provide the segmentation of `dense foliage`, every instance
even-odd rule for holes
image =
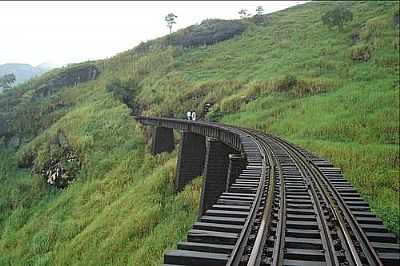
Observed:
[[[349,10],[340,6],[339,6],[335,8],[331,10],[330,10],[323,15],[321,19],[322,19],[323,23],[329,27],[330,28],[337,26],[340,31],[342,31],[345,23],[350,22],[353,18],[353,13]]]
[[[2,76],[0,76],[0,88],[6,89],[10,88],[12,84],[16,81],[15,75],[11,73],[10,74],[6,74]]]

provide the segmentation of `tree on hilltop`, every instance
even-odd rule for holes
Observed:
[[[169,28],[170,32],[171,35],[173,25],[176,24],[175,18],[176,20],[177,16],[175,14],[171,13],[170,13],[166,15],[165,20],[167,23],[167,27]]]
[[[258,6],[256,9],[256,15],[258,16],[262,16],[264,14],[264,10],[262,6]]]
[[[264,14],[264,10],[262,6],[258,6],[256,9],[256,13],[254,17],[252,18],[254,18],[254,22],[257,24],[261,24],[265,22]]]
[[[238,13],[240,16],[240,18],[247,18],[251,16],[251,14],[247,12],[249,11],[246,9],[241,9]]]

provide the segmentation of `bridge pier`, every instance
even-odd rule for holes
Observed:
[[[227,178],[226,187],[225,191],[228,192],[230,185],[235,182],[236,178],[240,175],[241,171],[245,168],[246,164],[245,160],[241,154],[229,154],[229,164]]]
[[[178,192],[182,190],[186,184],[188,184],[194,177],[201,176],[203,173],[204,166],[206,154],[206,143],[205,136],[189,132],[182,131],[182,138],[181,140],[177,163],[177,172],[175,186],[176,191]]]
[[[174,139],[173,129],[171,128],[159,127],[154,127],[153,129],[152,140],[152,144],[151,153],[154,155],[164,152],[169,152],[173,151],[175,146]]]
[[[200,216],[210,207],[215,203],[220,194],[224,192],[226,188],[229,164],[229,154],[236,152],[231,148],[223,143],[217,140],[212,138],[207,138],[207,149],[204,170],[203,174],[204,178],[202,192],[200,202]]]

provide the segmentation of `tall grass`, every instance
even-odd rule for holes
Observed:
[[[173,193],[176,153],[150,156],[148,152],[149,133],[133,121],[130,110],[104,90],[110,80],[134,81],[138,88],[135,102],[143,114],[182,117],[188,109],[193,109],[200,114],[205,103],[213,103],[211,116],[227,123],[255,128],[280,135],[317,153],[343,168],[345,176],[353,183],[393,232],[399,232],[398,180],[399,150],[399,45],[398,28],[393,25],[392,16],[399,7],[397,2],[342,2],[354,12],[354,20],[341,32],[332,31],[322,25],[319,17],[333,6],[328,2],[312,2],[273,14],[266,24],[261,26],[251,25],[241,36],[210,46],[182,49],[177,47],[161,48],[156,45],[148,51],[129,50],[110,59],[93,62],[102,71],[98,79],[72,88],[64,88],[49,98],[30,101],[35,88],[61,71],[57,70],[0,96],[0,113],[13,119],[23,134],[22,144],[18,151],[7,150],[4,138],[0,140],[0,265],[157,265],[161,263],[163,251],[174,246],[185,234],[196,217],[201,179],[197,179],[181,193]],[[79,155],[82,168],[74,183],[65,190],[60,191],[47,186],[42,178],[25,169],[17,168],[17,162],[33,156],[35,165],[49,161],[49,145],[59,130],[63,131],[72,147]],[[352,61],[351,52],[360,46],[370,48],[371,55],[367,62]],[[359,32],[360,40],[355,44],[350,37],[353,32]],[[297,81],[290,86],[285,86],[288,75]],[[60,98],[68,104],[61,109],[57,105]],[[14,117],[14,108],[18,108],[23,118]],[[35,128],[25,129],[24,124],[33,121]],[[38,107],[43,113],[31,113]]]

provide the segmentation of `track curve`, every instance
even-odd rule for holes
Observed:
[[[381,220],[371,213],[368,204],[343,176],[340,169],[335,167],[327,161],[278,137],[255,130],[214,123],[163,118],[139,117],[135,119],[142,124],[183,130],[214,138],[230,146],[245,155],[247,164],[227,192],[221,194],[215,204],[200,217],[188,234],[186,242],[178,243],[178,249],[165,252],[165,265],[350,265],[399,265],[399,242],[395,235],[388,232]]]

